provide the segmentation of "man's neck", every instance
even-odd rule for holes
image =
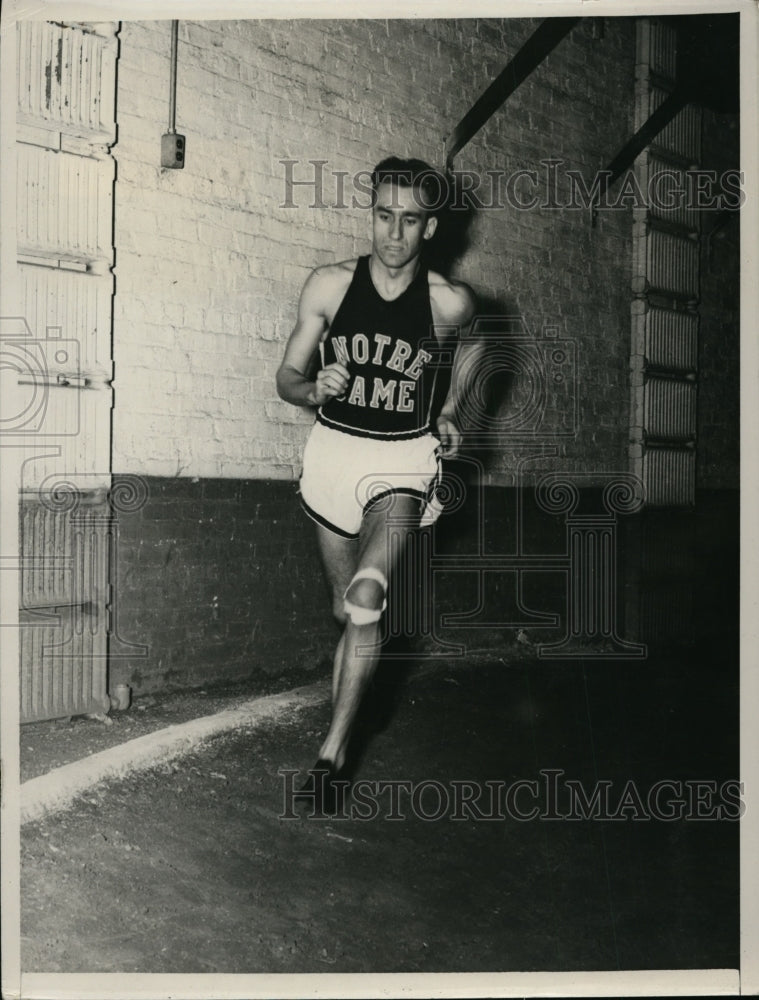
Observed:
[[[381,261],[378,256],[372,253],[369,259],[369,270],[376,289],[384,298],[391,299],[398,297],[413,281],[422,265],[419,255],[399,268],[390,268]]]

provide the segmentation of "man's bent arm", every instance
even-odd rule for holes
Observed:
[[[282,399],[296,406],[321,406],[331,398],[342,395],[347,389],[349,377],[348,369],[342,363],[334,362],[318,370],[315,381],[307,376],[327,324],[325,305],[334,286],[334,274],[324,269],[317,269],[308,277],[301,294],[297,322],[288,342],[284,357],[276,376],[277,390]]]
[[[318,271],[314,271],[305,282],[299,301],[297,322],[289,339],[284,356],[276,375],[277,392],[283,400],[297,406],[316,406],[316,382],[306,377],[326,326],[326,321],[321,303],[322,293],[320,277]]]
[[[457,346],[448,394],[440,412],[440,416],[456,421],[462,399],[471,393],[473,379],[477,373],[484,346],[481,340],[472,340],[462,339]]]
[[[442,406],[437,422],[438,432],[444,447],[444,454],[452,458],[457,454],[461,443],[460,410],[461,399],[467,394],[467,387],[471,385],[472,374],[477,368],[482,350],[481,342],[466,339],[471,333],[470,325],[475,313],[475,297],[467,286],[459,286],[465,291],[454,316],[450,317],[460,329],[448,394]]]
[[[283,362],[277,373],[276,382],[279,396],[288,403],[302,407],[318,405],[315,394],[316,383],[309,379],[290,364]]]

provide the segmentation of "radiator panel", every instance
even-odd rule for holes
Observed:
[[[674,293],[680,296],[697,299],[699,291],[699,250],[697,241],[650,227],[646,236],[646,281],[649,289]]]
[[[698,352],[699,321],[696,309],[700,292],[700,221],[697,211],[687,206],[690,198],[688,167],[698,166],[701,154],[701,108],[687,104],[653,138],[649,146],[636,158],[636,178],[648,196],[646,205],[634,211],[632,303],[630,442],[631,470],[643,480],[648,505],[678,507],[695,503]],[[667,24],[647,17],[636,21],[635,126],[639,130],[674,91],[678,57],[678,33]]]
[[[22,722],[107,710],[109,704],[106,689],[108,563],[111,529],[108,505],[102,495],[63,490],[35,499],[23,499],[20,510],[20,525],[22,565],[20,595],[20,654],[21,715]]]
[[[697,314],[680,312],[653,307],[646,311],[644,351],[646,361],[651,365],[680,372],[697,370],[698,362],[698,338],[699,320]]]
[[[689,177],[684,168],[648,152],[640,157],[639,167],[640,181],[647,194],[647,205],[651,216],[680,226],[691,231],[698,231],[700,224],[699,210],[691,206],[694,200],[690,187]]]
[[[92,621],[74,609],[63,607],[55,611],[51,609],[45,617],[20,610],[20,718],[23,723],[83,714],[107,712],[110,703],[106,690],[106,663],[107,647],[105,629],[93,627]],[[44,624],[57,614],[58,624]]]
[[[649,22],[650,38],[649,63],[652,70],[662,76],[674,79],[676,72],[677,48],[677,38],[676,31],[667,25],[655,22]]]
[[[701,109],[696,105],[688,104],[658,134],[652,142],[655,146],[673,153],[694,164],[700,162],[701,150]],[[648,100],[648,111],[649,117],[660,106],[669,95],[667,91],[652,85]]]
[[[674,442],[683,441],[692,441],[696,433],[696,387],[694,383],[666,378],[649,377],[645,385],[644,408],[644,432],[647,438]]]
[[[644,19],[639,23],[636,35],[636,64],[641,65],[663,77],[674,80],[676,72],[677,46],[677,35],[675,29],[665,24],[652,19]]]
[[[695,449],[652,448],[646,450],[643,457],[643,477],[646,488],[647,502],[650,506],[686,506],[692,504],[695,493]]]

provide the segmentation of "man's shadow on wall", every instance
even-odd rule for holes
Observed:
[[[507,286],[508,272],[504,265],[504,291],[496,295],[488,294],[469,281],[476,297],[476,318],[488,318],[489,336],[484,344],[483,365],[466,373],[464,412],[465,434],[462,461],[450,460],[443,463],[443,474],[463,484],[468,497],[480,496],[475,479],[491,468],[499,450],[497,436],[487,431],[498,424],[498,415],[508,403],[512,393],[514,374],[507,365],[488,364],[488,345],[498,343],[498,323],[502,318],[505,330],[518,314],[515,302]],[[363,700],[354,727],[349,755],[355,773],[372,737],[386,729],[397,712],[407,690],[411,673],[419,663],[420,638],[404,634],[396,635],[392,623],[384,642],[380,663]],[[425,263],[430,269],[448,277],[454,277],[459,263],[476,240],[472,232],[476,216],[475,210],[470,204],[450,209],[439,216],[437,232],[426,248]],[[446,396],[451,383],[452,369],[448,367],[435,395],[438,410]],[[427,621],[434,620],[434,608],[419,609],[419,618],[423,612]],[[478,337],[478,326],[475,322],[468,335]],[[409,578],[401,566],[396,576]],[[441,525],[436,529],[419,529],[443,531],[451,530]]]
[[[468,331],[460,331],[470,339],[483,342],[483,354],[479,361],[471,364],[463,374],[461,419],[465,433],[465,453],[472,460],[464,463],[467,471],[482,465],[483,471],[489,471],[499,451],[497,428],[499,424],[498,416],[509,404],[517,371],[499,348],[499,343],[513,332],[515,322],[521,323],[515,299],[508,285],[508,270],[504,264],[503,289],[494,294],[478,287],[473,279],[468,281],[476,297],[476,309],[473,323]],[[477,239],[474,229],[478,213],[463,192],[456,192],[455,176],[449,177],[453,206],[440,215],[437,230],[426,254],[426,263],[430,268],[446,277],[455,277],[459,265]],[[436,395],[438,407],[442,404],[450,386],[452,373],[449,366]],[[463,467],[455,471],[460,475],[467,475]]]

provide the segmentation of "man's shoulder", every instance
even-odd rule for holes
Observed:
[[[351,281],[357,265],[357,259],[318,266],[311,271],[304,285],[303,295],[319,312],[323,311],[328,314],[342,299]]]
[[[476,301],[474,293],[466,283],[451,278],[447,278],[437,272],[429,271],[429,278],[430,296],[436,312],[440,318],[440,322],[462,323],[468,321],[474,313]]]
[[[355,271],[358,262],[358,258],[353,258],[342,261],[318,266],[314,269],[314,273],[327,276],[330,275],[352,275]]]
[[[358,263],[358,259],[348,259],[340,262],[322,265],[314,268],[309,277],[309,282],[324,288],[338,287],[350,282],[352,278]]]

